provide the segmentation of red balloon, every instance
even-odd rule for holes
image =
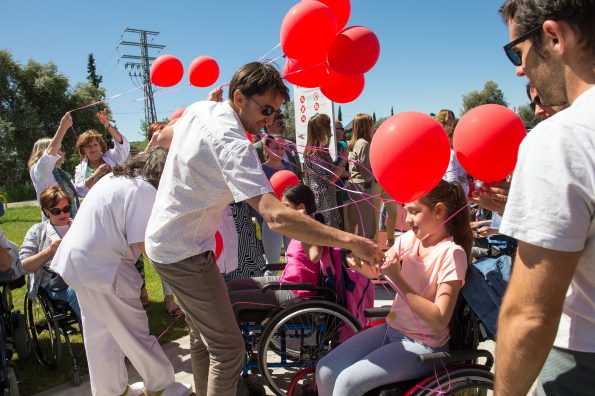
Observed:
[[[182,116],[185,110],[185,108],[180,108],[172,112],[172,113],[169,118],[169,121],[173,121],[176,120]]]
[[[335,16],[331,8],[318,1],[305,1],[297,4],[288,11],[283,20],[280,32],[280,38],[281,46],[285,55],[293,59],[299,60],[305,65],[312,65],[321,63],[325,60],[329,49],[334,39],[337,29],[337,24]]]
[[[220,257],[222,253],[223,249],[223,240],[221,235],[219,231],[216,231],[215,236],[215,253],[216,259],[217,261]]]
[[[207,87],[215,83],[219,76],[220,70],[216,60],[208,56],[199,56],[192,61],[189,68],[189,80],[192,85],[199,87]]]
[[[329,68],[327,76],[320,88],[322,93],[328,98],[337,103],[348,103],[358,98],[363,91],[365,84],[365,78],[363,74],[357,75],[345,75],[337,72]]]
[[[172,55],[160,55],[153,63],[150,70],[150,75],[151,81],[154,85],[162,87],[169,87],[177,84],[182,79],[184,72],[183,65],[179,59]]]
[[[246,135],[248,139],[251,143],[254,143],[254,136],[250,133],[248,131],[244,131],[246,132]]]
[[[301,184],[296,174],[288,170],[282,170],[272,174],[274,175],[270,178],[270,182],[278,198],[281,199],[284,192],[287,188],[296,185]]]
[[[289,82],[298,86],[309,88],[319,87],[327,75],[326,64],[322,63],[318,65],[310,66],[302,66],[299,61],[287,58],[283,71],[283,77]]]
[[[334,14],[336,18],[337,24],[337,31],[342,29],[347,23],[349,19],[351,10],[350,1],[348,0],[314,0],[325,4],[330,7]]]
[[[503,106],[494,104],[487,104],[476,107],[465,114],[456,126],[453,138],[453,147],[458,160],[465,170],[477,179],[486,182],[496,182],[504,179],[513,171],[516,164],[519,147],[526,134],[526,129],[520,117],[511,110]]]
[[[404,112],[391,117],[382,123],[375,133],[371,143],[370,152],[370,160],[373,173],[380,184],[397,202],[404,203],[411,202],[423,196],[436,186],[445,174],[450,160],[450,144],[444,128],[433,118],[423,113],[415,112]]]
[[[328,52],[328,61],[330,67],[340,73],[348,75],[355,75],[368,72],[376,63],[379,57],[380,51],[380,45],[377,36],[368,28],[361,26],[353,26],[345,29],[338,34]]]

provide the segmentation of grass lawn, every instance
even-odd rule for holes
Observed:
[[[25,360],[20,360],[15,356],[17,367],[17,372],[20,382],[20,394],[25,395],[31,395],[65,382],[70,382],[70,361],[64,344],[62,344],[62,364],[55,370],[49,370],[42,367],[33,356]],[[149,262],[145,258],[145,269],[146,281],[150,299],[150,304],[147,310],[151,335],[159,336],[175,319],[170,317],[165,310],[163,302],[163,296],[160,278]],[[30,207],[8,208],[5,215],[0,218],[0,227],[7,238],[20,246],[28,229],[34,224],[41,220],[40,207]],[[184,319],[179,319],[160,340],[161,345],[175,340],[187,334],[187,327]],[[23,311],[26,286],[13,291],[13,311]],[[76,334],[70,337],[74,344],[74,348],[81,348],[82,342],[80,335]]]

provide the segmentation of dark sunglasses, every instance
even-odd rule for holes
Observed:
[[[52,208],[48,209],[48,213],[49,211],[52,215],[57,216],[61,214],[62,213],[70,213],[71,211],[71,207],[72,206],[68,205],[62,208]]]
[[[269,105],[262,105],[252,97],[247,98],[251,100],[259,106],[261,110],[261,114],[266,117],[270,116],[274,114],[281,114],[281,109],[276,109],[273,107]]]
[[[531,101],[530,106],[530,107],[534,113],[536,106],[538,106],[542,107],[542,104],[539,96],[537,96]]]
[[[538,25],[516,39],[507,44],[503,48],[505,53],[514,66],[522,66],[522,60],[520,52],[514,49],[515,46],[525,41],[532,35],[542,30],[543,22]],[[546,18],[545,20],[560,20],[568,18],[574,16],[574,10],[570,10],[565,13],[559,16],[554,16]]]

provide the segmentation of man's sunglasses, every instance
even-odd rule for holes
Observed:
[[[531,101],[530,105],[530,109],[531,108],[534,113],[535,111],[536,105],[542,107],[542,104],[539,96],[537,96]]]
[[[274,114],[281,114],[281,109],[276,109],[273,107],[269,105],[263,105],[261,104],[252,97],[247,98],[251,100],[259,106],[261,110],[261,114],[266,117],[270,116]]]
[[[530,30],[516,39],[507,44],[503,48],[505,53],[514,66],[522,66],[522,60],[520,52],[514,49],[515,46],[523,42],[529,38],[533,34],[542,31],[543,22]],[[574,10],[568,10],[567,12],[559,16],[554,16],[544,19],[547,20],[560,20],[568,18],[574,16]]]
[[[62,208],[52,208],[48,209],[48,213],[49,211],[52,215],[57,216],[61,214],[61,213],[65,213],[66,214],[71,212],[71,207],[72,206],[68,205]]]

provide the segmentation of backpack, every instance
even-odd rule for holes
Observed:
[[[349,268],[344,265],[344,250],[337,248],[329,248],[329,252],[330,262],[322,263],[323,277],[323,283],[332,288],[336,291],[339,304],[347,309],[358,321],[363,328],[370,323],[371,319],[364,316],[364,310],[374,307],[374,288],[370,279]],[[344,325],[339,332],[339,341],[343,341],[350,337],[354,333]]]

